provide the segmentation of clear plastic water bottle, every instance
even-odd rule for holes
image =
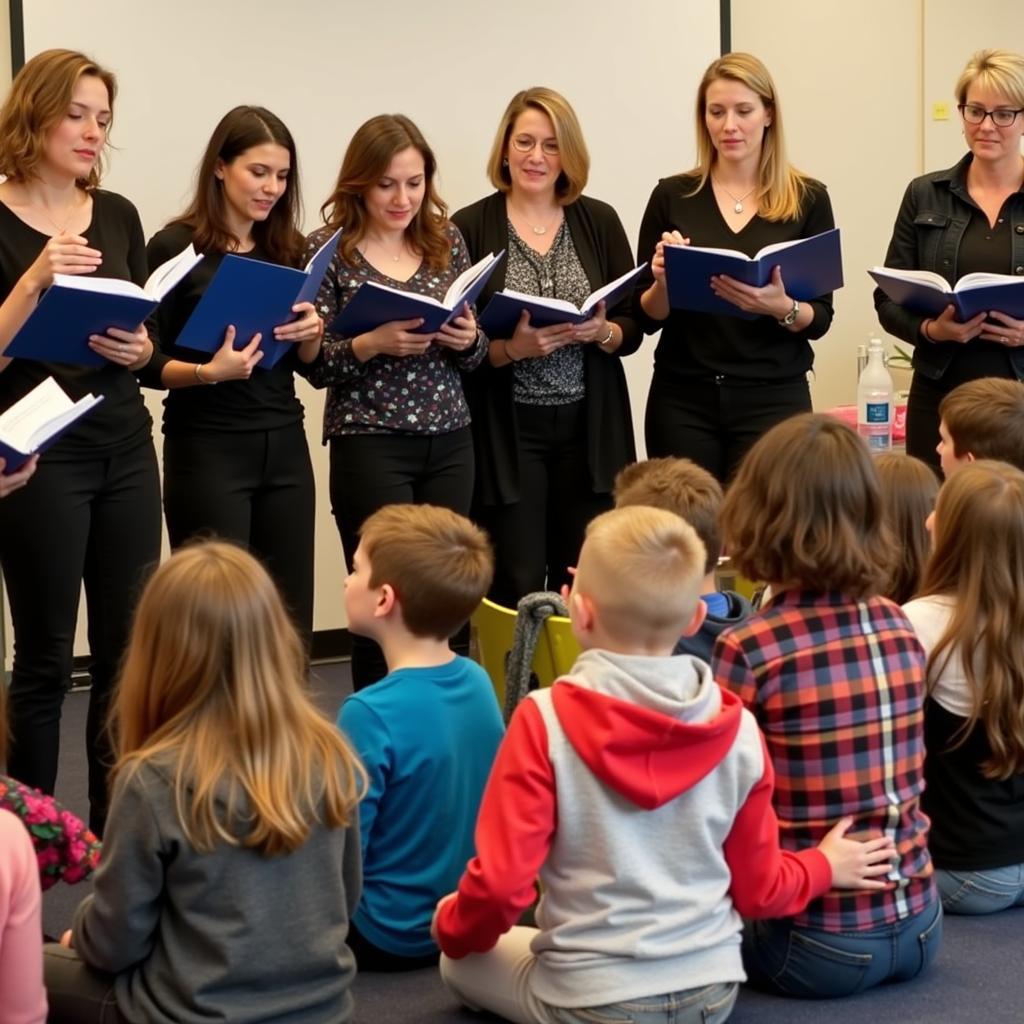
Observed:
[[[874,337],[869,340],[867,364],[859,377],[857,392],[858,418],[858,432],[873,453],[891,451],[894,407],[894,388],[891,376],[885,365],[885,354],[882,341]]]

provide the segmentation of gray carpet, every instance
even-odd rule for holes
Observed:
[[[731,1020],[735,1024],[870,1024],[883,1021],[913,1024],[1020,1024],[1024,1021],[1024,909],[986,918],[946,918],[942,951],[929,974],[913,983],[882,988],[852,999],[833,1002],[798,1002],[743,989]],[[396,975],[364,974],[357,979],[355,1024],[471,1024],[495,1019],[460,1009],[441,984],[435,969]],[[87,807],[82,746],[87,695],[76,691],[67,697],[62,729],[63,740],[58,795],[71,809],[84,816]],[[60,884],[44,896],[44,928],[49,934],[58,935],[68,924],[75,906],[88,890],[87,883],[73,888]],[[351,686],[347,664],[316,666],[313,686],[322,707],[333,714]]]

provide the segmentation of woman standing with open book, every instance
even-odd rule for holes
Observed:
[[[393,503],[430,503],[468,514],[473,484],[473,456],[469,420],[460,374],[474,369],[486,355],[487,345],[470,308],[433,335],[416,333],[420,320],[395,321],[351,338],[331,332],[330,325],[365,281],[442,300],[451,283],[471,265],[461,233],[447,218],[447,208],[434,189],[437,161],[417,126],[403,115],[378,115],[359,127],[346,150],[334,191],[322,207],[326,224],[307,238],[307,257],[316,252],[339,227],[344,229],[315,304],[328,327],[320,359],[309,374],[312,384],[329,387],[324,420],[324,442],[330,444],[330,492],[333,511],[350,571],[362,522],[377,509]],[[381,678],[387,670],[378,646],[366,638],[353,637],[352,678],[357,690]]]
[[[70,430],[42,458],[29,485],[0,501],[0,559],[10,600],[15,637],[9,708],[11,739],[7,771],[25,783],[52,793],[56,782],[62,699],[70,683],[79,595],[84,581],[88,610],[92,686],[86,731],[91,829],[100,834],[106,817],[110,741],[104,729],[109,696],[128,633],[136,594],[160,552],[160,495],[150,421],[135,375],[148,366],[154,350],[143,326],[132,332],[113,329],[89,344],[106,361],[99,368],[0,358],[0,409],[6,409],[49,375],[75,400],[90,392],[104,397],[102,403]],[[116,91],[115,76],[78,52],[51,49],[32,58],[17,74],[0,114],[0,207],[0,352],[7,347],[57,273],[146,281],[145,241],[138,213],[125,198],[98,188]]]
[[[955,90],[969,152],[954,167],[913,179],[903,198],[885,260],[886,267],[934,271],[953,284],[966,274],[976,272],[1024,275],[1024,160],[1020,148],[1024,130],[1024,56],[1004,50],[983,50],[974,54],[959,78]],[[914,370],[908,406],[906,451],[939,469],[939,404],[946,394],[961,383],[982,377],[1024,378],[1024,322],[999,311],[985,312],[965,322],[957,322],[952,304],[935,319],[902,308],[876,288],[875,304],[883,329],[915,347]]]
[[[585,323],[533,328],[525,310],[511,337],[491,340],[488,364],[469,384],[477,460],[476,516],[489,532],[497,552],[493,599],[512,608],[525,593],[546,589],[558,590],[578,556],[587,522],[610,507],[614,475],[635,457],[631,414],[621,357],[635,351],[642,338],[627,298],[610,311],[602,303]],[[594,291],[634,268],[633,255],[617,213],[607,204],[584,196],[590,161],[577,116],[566,99],[549,88],[535,87],[515,94],[502,117],[488,163],[488,176],[498,191],[454,214],[474,259],[505,248],[508,260],[491,276],[480,298],[481,309],[496,291],[504,289],[565,300],[579,307]]]
[[[761,61],[746,53],[729,53],[710,64],[700,84],[696,106],[698,165],[690,171],[662,179],[653,191],[641,224],[638,249],[641,260],[651,254],[653,281],[639,300],[645,333],[661,332],[644,422],[648,456],[687,456],[724,482],[732,474],[746,450],[772,426],[794,414],[812,409],[807,377],[814,361],[810,342],[826,334],[833,316],[831,293],[808,302],[792,299],[777,267],[768,285],[757,289],[723,275],[711,278],[714,294],[736,306],[736,317],[670,308],[664,269],[664,244],[685,244],[737,250],[753,257],[765,245],[810,237],[835,227],[825,187],[793,168],[786,160],[779,102],[773,81]]]
[[[228,327],[221,348],[211,357],[175,343],[227,254],[298,267],[303,241],[299,228],[299,187],[296,149],[290,130],[269,109],[241,105],[228,112],[215,127],[198,169],[195,192],[189,207],[152,238],[147,249],[151,271],[191,243],[205,257],[162,302],[150,327],[168,361],[162,372],[163,384],[171,389],[164,403],[164,504],[171,546],[175,549],[196,535],[213,535],[239,542],[262,560],[274,578],[304,640],[310,644],[313,624],[315,487],[301,404],[295,393],[294,373],[305,373],[318,356],[324,327],[311,302],[295,305],[296,319],[275,329],[274,338],[294,345],[271,369],[260,369],[259,335],[236,350],[234,327]]]

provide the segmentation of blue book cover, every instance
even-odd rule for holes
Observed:
[[[885,294],[902,307],[925,316],[939,317],[950,304],[955,307],[958,321],[970,320],[979,313],[997,311],[1018,319],[1024,318],[1024,278],[1003,274],[976,273],[965,275],[952,287],[938,274],[928,271],[909,271],[883,267],[876,267],[868,272]]]
[[[832,229],[815,236],[767,246],[751,258],[738,251],[690,246],[666,245],[664,249],[669,300],[673,308],[753,319],[757,317],[714,295],[709,279],[715,275],[727,275],[751,286],[762,287],[770,281],[774,267],[779,265],[787,294],[798,301],[810,301],[843,286],[843,272],[839,229]]]
[[[344,337],[353,338],[391,322],[421,318],[425,321],[414,333],[431,335],[460,314],[464,304],[474,305],[491,274],[504,254],[503,250],[496,255],[490,254],[459,275],[449,288],[442,302],[430,297],[369,281],[363,283],[328,327],[331,333]]]
[[[509,338],[513,335],[523,309],[530,313],[530,325],[536,328],[568,323],[579,324],[590,318],[599,303],[604,300],[609,311],[634,288],[637,280],[648,265],[644,263],[592,293],[579,308],[564,300],[530,295],[510,290],[503,290],[493,295],[480,316],[480,328],[491,338]]]
[[[112,327],[133,332],[152,313],[162,299],[201,259],[190,246],[154,270],[143,287],[121,279],[99,278],[86,275],[55,275],[53,284],[44,292],[32,314],[10,342],[3,354],[9,357],[86,366],[99,366],[108,362],[88,346],[89,335],[105,333]]]
[[[300,302],[313,302],[319,290],[341,233],[339,228],[302,269],[282,266],[234,254],[225,255],[214,277],[176,340],[177,345],[213,354],[223,344],[225,331],[230,324],[236,328],[235,349],[245,348],[257,332],[262,335],[259,347],[264,356],[256,365],[257,369],[270,370],[295,344],[275,341],[273,329],[297,318],[291,307]]]

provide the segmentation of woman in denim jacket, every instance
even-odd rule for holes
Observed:
[[[941,274],[951,284],[970,272],[986,272],[1024,276],[1024,159],[1021,154],[1021,140],[1024,135],[1024,55],[993,49],[975,52],[960,77],[955,90],[969,152],[952,168],[915,178],[905,193],[884,263],[892,268],[929,270]],[[875,303],[881,325],[889,333],[916,346],[907,425],[907,452],[938,468],[939,402],[956,385],[981,377],[1024,378],[1024,322],[995,309],[960,323],[951,304],[939,317],[929,318],[902,308],[876,288]]]

